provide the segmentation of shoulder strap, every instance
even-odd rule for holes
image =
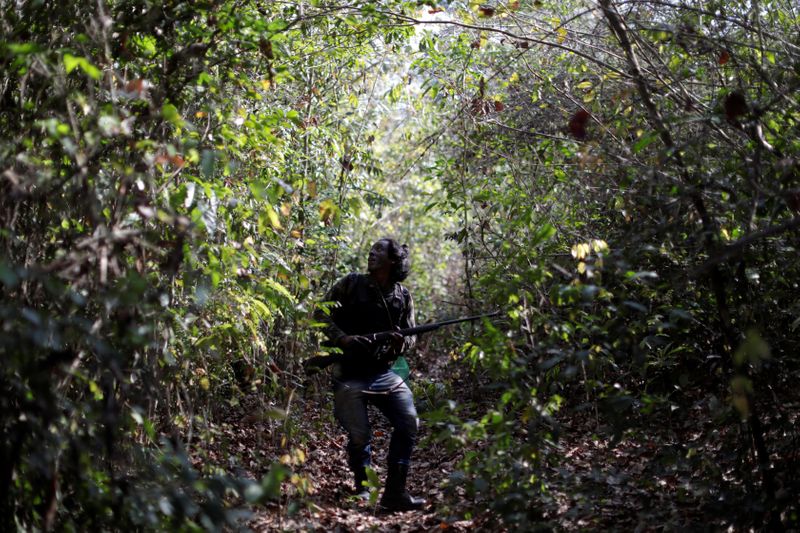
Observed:
[[[408,289],[403,285],[399,283],[398,284],[399,286],[401,291],[404,309],[404,312],[408,307],[410,297],[410,293]]]

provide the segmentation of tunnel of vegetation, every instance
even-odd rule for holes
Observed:
[[[441,521],[489,515],[516,527],[573,526],[569,511],[592,497],[593,486],[572,478],[570,435],[579,424],[608,448],[663,435],[640,479],[687,475],[678,497],[697,503],[689,519],[662,509],[640,509],[637,521],[647,525],[798,528],[798,344],[800,263],[800,9],[791,0],[581,0],[292,2],[103,0],[63,2],[4,2],[0,48],[0,440],[0,518],[3,529],[222,528],[277,500],[282,514],[313,506],[312,476],[293,471],[309,438],[288,407],[304,389],[301,361],[319,350],[319,329],[312,316],[326,287],[342,272],[359,269],[371,240],[389,233],[412,245],[418,321],[501,308],[502,319],[426,342],[427,357],[446,360],[452,371],[444,383],[421,380],[428,440],[460,454],[458,468],[443,480],[447,487]],[[239,474],[235,441],[215,424],[249,394],[272,430],[258,480]],[[205,449],[212,444],[226,455],[214,458]],[[640,482],[646,494],[664,486]]]

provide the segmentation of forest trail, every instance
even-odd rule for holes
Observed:
[[[352,476],[346,461],[346,435],[331,418],[325,396],[308,400],[302,415],[304,425],[312,426],[308,429],[305,462],[297,466],[297,473],[310,479],[313,487],[308,497],[308,505],[291,516],[277,506],[258,513],[250,525],[255,531],[295,530],[330,531],[413,531],[438,529],[443,520],[434,512],[410,512],[389,514],[380,511],[376,499],[374,504],[357,501],[351,496]],[[437,488],[452,469],[452,459],[434,456],[423,459],[417,457],[408,482],[409,489],[417,495],[425,495],[435,507],[442,504],[441,489]],[[373,427],[373,460],[377,475],[383,481],[385,477],[385,462],[390,430],[389,425],[378,412],[371,409],[371,419]],[[455,526],[452,531],[468,531],[468,527]],[[463,526],[471,526],[471,523],[464,522]]]
[[[285,481],[280,502],[269,503],[257,511],[247,525],[255,531],[441,531],[498,530],[499,525],[489,514],[465,519],[462,511],[476,508],[473,502],[447,494],[444,486],[466,449],[452,454],[429,438],[433,432],[423,419],[408,486],[413,494],[426,497],[430,503],[424,512],[382,513],[376,505],[356,501],[350,495],[352,480],[346,461],[346,436],[333,418],[331,400],[327,390],[327,374],[306,382],[307,388],[294,396],[287,420],[278,422],[258,414],[265,409],[255,392],[229,411],[225,432],[234,441],[242,476],[260,479],[267,474],[271,463],[282,458],[299,478]],[[706,429],[690,423],[678,427],[669,420],[644,432],[629,433],[616,444],[598,423],[597,414],[579,403],[566,406],[558,420],[560,437],[553,449],[564,456],[562,462],[550,461],[544,472],[547,489],[541,504],[542,528],[574,531],[606,529],[637,531],[691,529],[724,526],[706,521],[714,507],[727,507],[731,502],[716,501],[723,488],[725,493],[736,492],[732,481],[724,488],[699,481],[698,469],[710,469],[704,458],[718,452],[705,445]],[[380,480],[384,479],[390,428],[386,420],[375,410],[371,412],[373,435],[373,462]],[[429,381],[448,379],[446,356],[442,356],[415,379]],[[708,407],[701,400],[691,405],[697,420],[709,420]],[[296,442],[286,447],[279,436],[289,426]],[[736,457],[728,465],[715,465],[731,481]],[[302,479],[306,480],[304,496],[297,492]],[[289,456],[289,448],[303,452]],[[716,434],[722,440],[736,436]],[[456,397],[455,402],[470,400]]]
[[[303,450],[302,459],[292,458],[294,473],[309,480],[309,486],[304,505],[291,511],[287,507],[287,496],[283,495],[280,502],[269,504],[255,515],[249,525],[255,531],[309,530],[332,531],[392,530],[403,531],[429,530],[438,528],[443,520],[430,510],[443,502],[439,486],[452,470],[455,459],[440,455],[430,456],[423,460],[417,457],[409,477],[408,487],[416,494],[425,495],[433,506],[424,512],[382,513],[376,505],[355,500],[351,495],[352,479],[346,460],[346,435],[332,417],[330,399],[324,392],[309,390],[307,398],[299,398],[289,420],[303,444],[298,444],[295,449]],[[251,414],[259,408],[259,400],[252,395],[230,413],[232,422],[229,428],[231,435],[239,441],[242,463],[248,466],[240,473],[257,480],[267,474],[271,462],[282,457],[280,444],[267,437],[269,421],[253,422]],[[385,459],[391,429],[385,419],[370,407],[373,436],[373,460],[377,475],[383,480],[385,476]],[[450,524],[450,531],[467,530],[471,523],[465,520],[462,527],[457,524]],[[288,490],[289,498],[298,496],[296,490]],[[430,451],[424,447],[418,456]]]
[[[256,531],[427,531],[433,530],[464,531],[474,530],[479,524],[478,520],[448,519],[442,513],[445,500],[442,484],[455,469],[459,456],[447,453],[443,448],[427,441],[431,431],[425,423],[421,423],[419,439],[407,485],[412,494],[425,497],[429,504],[423,512],[382,513],[377,504],[380,492],[372,503],[357,501],[350,492],[353,482],[346,460],[347,436],[332,416],[332,396],[329,392],[330,374],[325,372],[303,382],[292,400],[287,419],[279,424],[256,413],[263,409],[262,399],[255,393],[247,395],[240,405],[230,409],[227,417],[230,422],[225,431],[238,442],[240,464],[246,466],[240,474],[253,479],[260,479],[267,474],[271,461],[283,459],[293,463],[293,473],[310,481],[305,498],[299,497],[296,488],[282,491],[281,501],[268,504],[257,511],[247,526]],[[387,420],[371,405],[370,418],[373,433],[372,448],[373,466],[382,483],[385,478],[385,466],[391,430]],[[302,450],[301,458],[284,455],[288,447],[281,447],[280,438],[272,438],[271,428],[278,433],[289,425],[295,442],[287,446]],[[435,364],[426,369],[426,376],[413,372],[411,379],[437,380],[443,377]],[[291,511],[287,504],[293,498],[304,503]]]

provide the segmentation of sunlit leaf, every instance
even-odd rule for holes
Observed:
[[[282,230],[283,228],[277,213],[272,207],[271,205],[266,205],[264,209],[268,218],[270,223],[274,229],[278,230]]]

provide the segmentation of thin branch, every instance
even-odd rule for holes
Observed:
[[[769,227],[757,232],[752,233],[721,249],[712,257],[691,272],[691,277],[699,277],[703,275],[713,267],[739,256],[751,245],[763,239],[784,233],[800,227],[800,215],[781,224]]]
[[[554,48],[561,49],[579,56],[591,62],[601,66],[619,75],[624,78],[630,79],[631,75],[591,55],[560,43],[533,38],[520,35],[498,28],[468,24],[455,21],[433,20],[423,20],[398,13],[381,11],[382,14],[419,25],[429,24],[446,25],[458,27],[478,31],[501,34],[518,41],[528,42]]]
[[[495,125],[507,130],[515,132],[520,134],[538,137],[542,137],[555,140],[562,141],[572,141],[574,140],[569,138],[545,133],[531,130],[525,130],[513,127],[496,120],[490,119],[486,123]]]

